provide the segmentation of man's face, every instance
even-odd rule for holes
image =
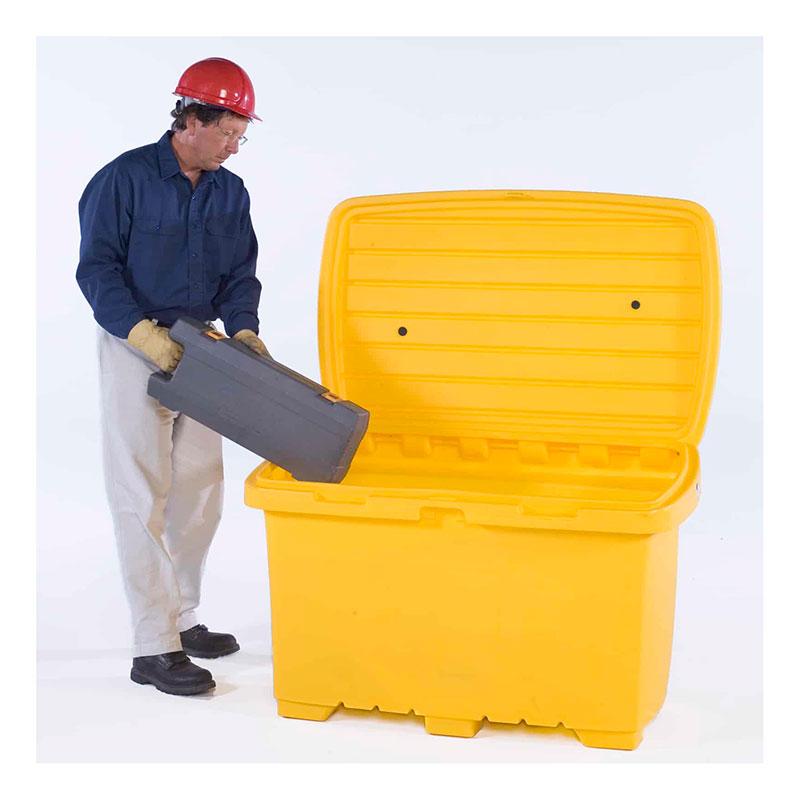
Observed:
[[[194,117],[190,118],[187,123],[187,143],[191,145],[197,166],[201,169],[207,171],[213,171],[218,170],[222,163],[230,156],[237,153],[239,149],[238,139],[245,134],[248,126],[247,120],[235,115],[226,113],[216,121],[205,126]]]

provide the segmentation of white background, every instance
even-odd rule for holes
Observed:
[[[46,761],[304,760],[527,761],[755,761],[761,757],[761,51],[758,39],[657,38],[645,39],[159,39],[41,39],[38,50],[38,515],[39,758]],[[219,688],[213,698],[173,698],[127,682],[129,630],[103,489],[100,461],[94,322],[74,279],[78,245],[77,200],[94,172],[121,152],[157,139],[168,126],[174,85],[185,66],[213,54],[241,62],[254,81],[261,124],[251,126],[249,142],[229,164],[247,183],[260,247],[262,334],[275,358],[316,379],[316,293],[320,253],[327,215],[338,201],[354,195],[464,188],[572,189],[688,198],[704,204],[717,223],[722,268],[724,329],[717,388],[701,453],[705,489],[700,507],[681,529],[678,601],[671,680],[666,704],[635,753],[588,750],[567,733],[487,725],[473,741],[426,736],[419,720],[340,710],[324,725],[278,719],[271,696],[268,593],[263,519],[241,500],[243,479],[259,459],[226,442],[227,505],[208,565],[201,618],[213,628],[233,630],[243,643],[242,653],[213,665]],[[181,736],[163,738],[164,724],[178,720]]]

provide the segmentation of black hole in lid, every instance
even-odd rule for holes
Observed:
[[[634,309],[639,309],[641,304],[638,300],[633,300],[630,306]]]
[[[398,328],[398,334],[401,336],[405,336],[407,333],[407,329],[402,326]]]

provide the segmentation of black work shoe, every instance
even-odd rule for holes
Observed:
[[[215,658],[231,654],[239,651],[240,647],[233,635],[222,633],[210,632],[205,625],[199,624],[185,631],[180,633],[181,643],[186,653],[191,656],[202,658]]]
[[[192,695],[204,693],[214,688],[216,684],[210,672],[192,663],[183,650],[158,655],[133,658],[133,664],[130,675],[131,680],[139,684],[152,684],[160,691],[170,694],[181,695]]]

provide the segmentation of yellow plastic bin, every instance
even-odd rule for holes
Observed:
[[[716,367],[719,331],[718,263],[713,223],[705,210],[693,202],[649,197],[550,191],[463,191],[354,198],[341,203],[331,214],[323,256],[319,302],[319,336],[322,382],[338,395],[370,409],[370,427],[345,480],[337,485],[296,481],[284,470],[265,462],[246,479],[246,503],[265,511],[270,579],[275,694],[281,716],[324,721],[338,706],[423,716],[429,733],[472,737],[485,721],[569,727],[586,746],[634,749],[664,700],[670,663],[676,576],[677,529],[697,504],[700,489],[698,447],[708,410]]]

